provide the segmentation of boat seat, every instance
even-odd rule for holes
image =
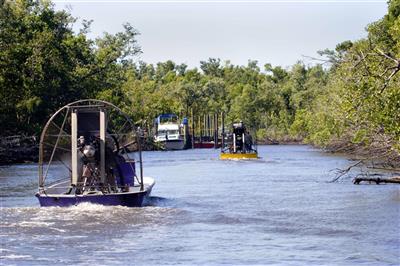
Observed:
[[[133,186],[134,184],[134,177],[136,176],[135,169],[135,161],[133,160],[126,160],[122,158],[117,164],[117,166],[118,170],[116,174],[117,176],[116,180],[118,186],[124,186],[128,185],[129,186]]]

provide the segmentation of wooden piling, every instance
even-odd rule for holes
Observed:
[[[214,113],[214,149],[217,149],[218,147],[218,113]]]
[[[225,121],[225,117],[224,112],[221,112],[221,149],[224,149],[224,145],[225,145],[224,141],[225,137],[225,124],[224,126]]]
[[[191,108],[191,129],[190,127],[191,135],[191,148],[194,149],[194,139],[195,135],[194,124],[194,117],[193,108]]]
[[[199,133],[200,139],[199,141],[201,145],[202,142],[203,134],[202,120],[205,118],[203,118],[200,116],[199,115],[198,123],[200,134]]]

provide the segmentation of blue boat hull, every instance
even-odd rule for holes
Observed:
[[[36,197],[38,197],[40,205],[44,207],[56,206],[61,207],[66,207],[80,204],[81,203],[90,203],[111,206],[118,206],[116,205],[131,207],[142,207],[147,197],[150,196],[150,191],[143,191],[141,192],[124,193],[120,193],[101,195],[78,195],[74,196],[66,195],[54,195],[36,194]]]

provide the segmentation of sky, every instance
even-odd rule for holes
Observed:
[[[198,67],[200,61],[210,58],[219,58],[223,61],[227,60],[236,65],[247,65],[248,60],[257,60],[261,68],[266,62],[276,66],[288,67],[302,59],[307,65],[315,62],[304,56],[318,57],[317,52],[326,48],[334,49],[337,43],[347,40],[355,40],[366,37],[365,27],[370,23],[382,18],[387,10],[386,1],[378,0],[363,1],[359,0],[261,0],[240,1],[220,0],[215,1],[207,0],[118,0],[114,1],[78,0],[55,0],[55,9],[67,9],[78,21],[73,28],[78,32],[82,19],[93,20],[89,37],[94,38],[100,36],[105,32],[115,33],[123,29],[122,24],[128,22],[139,31],[138,42],[144,52],[134,60],[141,60],[152,64],[169,60],[179,63],[184,63],[191,67]]]

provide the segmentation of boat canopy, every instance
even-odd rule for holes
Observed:
[[[178,123],[178,116],[174,114],[160,114],[155,120],[155,124],[172,123]]]

